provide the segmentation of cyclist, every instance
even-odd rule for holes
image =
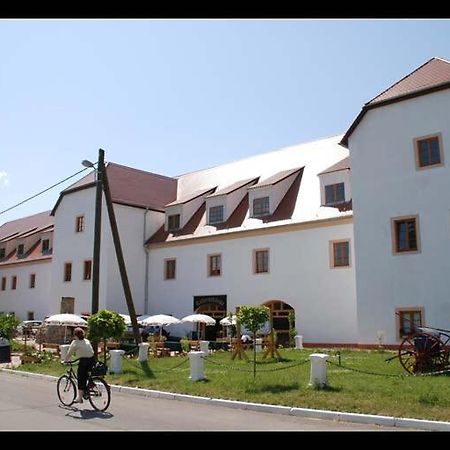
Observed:
[[[78,396],[74,403],[83,403],[83,395],[86,388],[88,373],[94,364],[95,364],[94,351],[89,340],[84,337],[84,332],[82,328],[77,327],[74,331],[75,338],[71,343],[64,361],[70,361],[72,355],[75,355],[78,359],[80,357],[77,371],[78,387]]]

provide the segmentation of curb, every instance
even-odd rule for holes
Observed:
[[[234,409],[240,409],[279,414],[338,421],[380,425],[381,426],[397,428],[411,428],[416,430],[437,431],[450,431],[450,422],[434,421],[410,418],[399,418],[395,417],[333,411],[303,408],[254,403],[248,402],[204,397],[139,388],[117,385],[110,385],[112,391],[145,397],[184,401],[202,404],[216,405]],[[3,368],[0,368],[0,372],[5,372],[25,377],[38,378],[51,382],[55,382],[59,377],[48,375],[26,372]]]

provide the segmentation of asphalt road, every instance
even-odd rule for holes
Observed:
[[[375,431],[399,431],[394,428],[340,422],[234,409],[176,400],[146,398],[119,392],[112,392],[111,406],[105,413],[95,412],[88,402],[70,407],[65,407],[60,404],[56,392],[56,383],[42,379],[20,376],[0,371],[0,430],[5,431],[23,430],[56,431],[178,431]]]

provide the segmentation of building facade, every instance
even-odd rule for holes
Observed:
[[[449,152],[450,62],[435,57],[366,104],[346,134],[278,150],[216,167],[171,178],[109,163],[107,171],[135,308],[141,314],[171,314],[178,317],[201,311],[220,320],[241,305],[269,305],[281,345],[288,341],[289,320],[295,315],[295,328],[307,344],[361,345],[400,344],[402,337],[417,325],[447,328],[450,317],[450,286],[445,277],[450,268],[450,199]],[[93,172],[63,192],[49,216],[49,224],[26,228],[27,218],[0,226],[0,281],[6,278],[5,289],[0,289],[0,311],[14,312],[25,320],[34,310],[36,318],[59,312],[89,313],[91,309],[93,232],[94,226],[95,176]],[[105,205],[102,208],[100,307],[127,313]],[[50,236],[52,252],[36,256],[37,249],[46,236]],[[221,331],[221,326],[206,327],[206,338],[215,339]],[[172,326],[172,334],[184,335],[192,327]],[[22,279],[31,285],[33,272],[37,280],[47,280],[25,290]],[[29,259],[16,256],[20,252],[36,257]],[[14,275],[19,279],[12,290]]]

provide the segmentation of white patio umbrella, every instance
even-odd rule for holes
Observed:
[[[43,322],[48,325],[57,325],[78,326],[87,326],[87,321],[77,315],[73,314],[57,314],[47,317]]]
[[[203,314],[193,314],[185,317],[181,319],[181,322],[186,323],[203,323],[207,326],[211,326],[216,325],[216,321],[213,317]]]
[[[62,313],[64,314],[56,314],[48,317],[44,320],[44,324],[48,325],[65,326],[64,335],[64,342],[66,342],[67,326],[87,326],[87,321],[77,315],[73,314]]]
[[[124,319],[125,323],[126,326],[131,325],[131,320],[130,316],[125,314],[121,314],[119,313],[120,316]]]
[[[229,326],[236,325],[236,315],[232,315],[230,319],[230,316],[227,316],[222,319],[221,319],[219,323],[224,326]]]
[[[148,326],[160,326],[160,337],[162,337],[162,327],[167,325],[178,324],[182,322],[177,318],[169,315],[161,314],[157,315],[148,316],[140,316],[138,321],[141,325]]]

